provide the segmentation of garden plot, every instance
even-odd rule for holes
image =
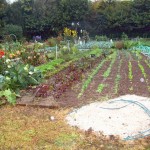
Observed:
[[[150,134],[150,98],[142,97],[134,95],[126,95],[116,98],[117,99],[112,99],[106,102],[97,102],[86,105],[78,109],[74,109],[70,114],[69,113],[66,119],[68,123],[72,126],[76,126],[84,130],[92,130],[96,132],[101,132],[105,135],[110,136],[110,135],[119,136],[123,139],[128,140],[136,139],[137,138],[144,137]]]
[[[118,97],[119,96],[129,94],[135,94],[140,96],[149,97],[150,97],[150,73],[149,62],[146,63],[145,61],[147,57],[143,55],[142,59],[136,56],[136,53],[132,53],[128,51],[124,52],[125,51],[119,51],[116,58],[114,57],[115,55],[111,55],[111,59],[107,58],[103,60],[100,60],[94,68],[89,72],[85,74],[84,73],[84,78],[81,82],[76,85],[72,86],[72,88],[71,89],[67,89],[65,93],[59,98],[58,97],[57,101],[61,106],[80,106],[96,101],[106,100]],[[115,60],[114,62],[113,64],[113,60]],[[104,76],[107,75],[107,77]]]

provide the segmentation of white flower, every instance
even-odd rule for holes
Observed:
[[[11,68],[11,66],[9,65],[6,67]]]
[[[35,72],[31,72],[30,70],[29,74],[31,75]]]
[[[9,63],[10,61],[10,59],[6,59],[6,63]]]

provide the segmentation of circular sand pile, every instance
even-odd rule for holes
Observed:
[[[150,115],[148,114],[150,110],[150,98],[142,97],[134,95],[125,95],[127,96],[122,96],[118,98],[110,100],[106,102],[96,102],[82,107],[78,109],[76,109],[67,116],[67,122],[72,126],[76,126],[84,130],[92,129],[92,130],[97,132],[101,132],[105,135],[114,135],[120,136],[120,138],[124,139],[128,137],[128,139],[132,139],[136,137],[142,136],[142,137],[148,134],[150,134]]]

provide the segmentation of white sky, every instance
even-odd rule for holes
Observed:
[[[17,0],[7,0],[7,2],[13,3],[13,2]]]

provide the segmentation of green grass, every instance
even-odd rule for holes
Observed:
[[[143,140],[143,143],[138,141],[132,142],[133,144],[117,139],[113,140],[110,140],[104,136],[97,136],[94,134],[82,131],[76,128],[68,126],[65,119],[66,115],[72,110],[63,109],[55,110],[38,108],[26,107],[18,107],[4,106],[0,108],[0,150],[12,150],[10,149],[19,150],[102,150],[100,149],[109,150],[113,150],[117,149],[122,150],[131,150],[136,149],[134,150],[142,149],[149,148],[150,146],[149,140]],[[50,115],[52,115],[57,119],[54,121],[50,121],[49,118]]]

